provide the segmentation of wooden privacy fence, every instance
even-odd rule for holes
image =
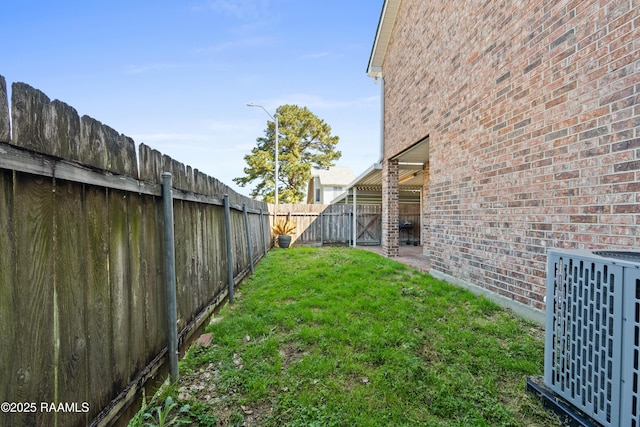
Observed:
[[[230,284],[235,286],[270,246],[268,205],[237,194],[222,183],[141,144],[138,159],[133,140],[86,116],[80,118],[73,108],[21,83],[12,84],[10,133],[6,82],[0,75],[0,402],[10,403],[0,413],[0,426],[64,426],[109,425],[127,408],[143,384],[157,373],[167,354],[167,334],[165,277],[161,173],[170,172],[173,178],[172,202],[174,220],[178,342],[184,343],[227,296]],[[225,220],[225,195],[228,195],[229,221]],[[232,260],[226,255],[229,244],[231,248]]]
[[[305,205],[288,204],[278,205],[276,216],[280,221],[289,218],[296,223],[297,230],[293,240],[299,244],[317,244],[321,245],[348,244],[353,244],[353,206],[349,204],[323,205]],[[358,205],[355,210],[356,214],[356,245],[381,245],[381,222],[382,209],[381,205]],[[399,217],[401,222],[407,221],[412,223],[414,227],[412,235],[406,232],[406,240],[410,238],[415,241],[419,241],[420,207],[415,204],[400,204]],[[401,239],[405,236],[401,235]]]

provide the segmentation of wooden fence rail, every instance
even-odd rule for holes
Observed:
[[[73,108],[21,83],[13,83],[10,113],[5,80],[0,75],[0,402],[14,403],[14,407],[0,413],[0,426],[64,426],[109,425],[115,422],[147,380],[153,377],[166,357],[167,344],[165,270],[163,261],[161,172],[173,173],[173,192],[178,332],[181,345],[227,296],[227,243],[233,245],[232,282],[237,284],[270,246],[269,205],[241,196],[217,180],[180,163],[141,143],[137,156],[133,140],[86,116],[81,118]],[[223,195],[229,195],[231,209],[230,222],[224,220]],[[51,405],[67,405],[72,411],[50,411]],[[225,227],[230,227],[230,243],[225,237]]]

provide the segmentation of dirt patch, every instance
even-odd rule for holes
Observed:
[[[288,343],[283,346],[279,349],[279,354],[282,360],[282,370],[286,369],[293,364],[300,360],[304,357],[305,353],[292,344]]]
[[[178,399],[183,402],[190,402],[197,401],[209,408],[208,412],[216,417],[216,426],[227,426],[232,425],[255,426],[263,425],[265,421],[273,413],[273,407],[268,400],[257,406],[251,406],[240,404],[235,389],[220,391],[219,384],[222,376],[214,363],[210,363],[192,374],[182,376],[178,382]],[[234,357],[234,364],[237,369],[243,369],[242,360],[238,357]]]
[[[187,375],[181,376],[178,382],[178,400],[198,400],[204,403],[217,403],[220,399],[217,395],[218,383],[220,379],[220,373],[214,364],[210,363],[205,368],[200,368],[197,372]]]

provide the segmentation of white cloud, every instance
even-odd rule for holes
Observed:
[[[321,109],[329,109],[360,108],[377,107],[379,104],[379,96],[374,96],[348,100],[327,99],[317,95],[301,93],[285,95],[283,97],[264,102],[265,106],[268,105],[275,110],[278,106],[286,104],[294,104],[302,107],[307,106],[310,110]]]
[[[203,11],[218,15],[218,19],[214,25],[226,27],[230,28],[233,33],[240,34],[255,34],[258,30],[272,29],[278,20],[279,14],[276,8],[271,4],[273,0],[198,0],[200,4],[193,9],[199,12]]]
[[[331,52],[325,51],[324,52],[320,52],[304,54],[301,58],[304,59],[308,59],[310,60],[323,58],[328,57],[332,55]]]
[[[166,70],[173,69],[185,68],[189,66],[185,64],[169,63],[157,63],[153,64],[130,64],[124,67],[124,74],[143,74],[148,72]]]
[[[255,126],[256,120],[244,119],[215,119],[206,122],[206,127],[211,130],[216,131],[223,131],[227,132],[232,131],[245,131]]]
[[[205,141],[209,139],[209,137],[205,135],[194,134],[164,133],[158,133],[154,134],[139,134],[130,136],[136,141],[143,142],[165,142],[178,143],[181,141]]]
[[[247,37],[218,43],[210,46],[192,49],[196,53],[213,53],[231,50],[255,48],[258,47],[262,47],[273,44],[273,39],[268,37]]]
[[[244,21],[258,19],[266,15],[269,5],[269,0],[209,0],[206,5],[214,11],[220,13],[232,16]]]

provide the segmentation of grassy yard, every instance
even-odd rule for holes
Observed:
[[[494,303],[371,252],[346,248],[297,248],[287,250],[273,249],[258,265],[254,276],[244,281],[233,306],[226,306],[217,316],[223,318],[206,329],[214,335],[209,347],[192,347],[180,364],[181,381],[163,389],[130,425],[139,425],[144,413],[167,414],[169,420],[188,419],[195,425],[324,426],[559,426],[557,419],[548,413],[536,399],[525,392],[526,376],[543,374],[543,330],[498,307]]]

